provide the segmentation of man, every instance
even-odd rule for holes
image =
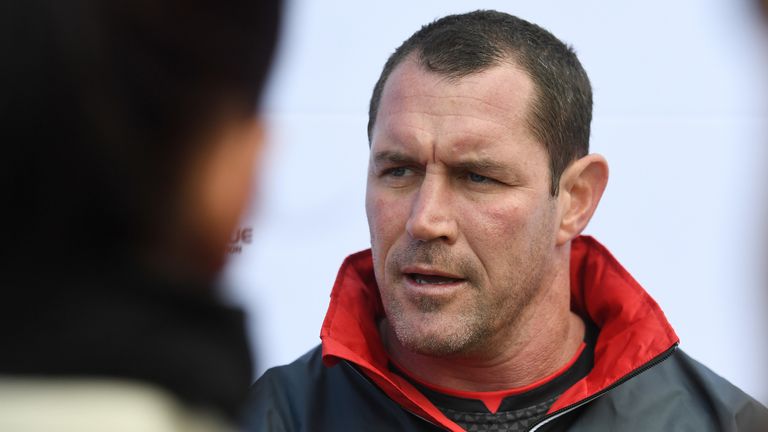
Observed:
[[[349,256],[341,267],[321,333],[322,345],[290,365],[269,370],[255,385],[249,421],[254,430],[418,430],[501,430],[647,431],[672,430],[748,430],[755,427],[764,407],[678,350],[678,338],[657,305],[597,240],[580,236],[596,208],[608,180],[606,159],[588,152],[592,101],[589,81],[574,53],[546,30],[515,17],[489,10],[445,17],[422,28],[402,44],[388,60],[372,94],[369,116],[370,159],[366,203],[372,249]]]
[[[0,77],[0,193],[3,219],[0,249],[0,431],[192,431],[229,430],[236,426],[253,377],[242,312],[220,300],[215,281],[226,257],[226,247],[251,194],[249,190],[264,135],[258,107],[277,38],[280,1],[189,2],[180,0],[141,0],[125,2],[32,0],[1,3],[0,14],[3,65]]]

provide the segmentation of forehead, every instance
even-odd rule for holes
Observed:
[[[372,137],[373,143],[381,139],[388,141],[449,141],[456,143],[515,141],[533,141],[526,122],[531,101],[534,96],[534,85],[527,73],[509,61],[460,78],[452,78],[425,70],[415,59],[409,58],[396,67],[385,84]]]

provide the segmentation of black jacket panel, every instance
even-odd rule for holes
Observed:
[[[276,432],[317,431],[442,431],[443,429],[433,425],[404,410],[401,406],[389,398],[352,365],[344,361],[330,368],[324,366],[321,359],[322,349],[318,346],[289,365],[270,369],[255,383],[248,407],[246,420],[247,430]]]

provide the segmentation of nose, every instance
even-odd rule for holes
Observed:
[[[447,185],[442,184],[442,179],[426,175],[413,199],[411,211],[405,228],[412,239],[423,241],[441,240],[451,244],[455,243],[458,233],[458,225],[452,216],[453,212],[450,202],[450,192]]]

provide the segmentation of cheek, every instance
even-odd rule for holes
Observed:
[[[476,207],[469,209],[464,214],[471,215],[472,220],[465,224],[466,227],[474,232],[474,236],[482,240],[486,243],[507,243],[515,238],[520,231],[525,221],[526,215],[523,207],[517,204],[503,203],[492,203],[483,207]]]
[[[483,214],[488,230],[493,234],[504,240],[513,242],[518,241],[529,241],[531,235],[540,234],[544,226],[549,224],[554,207],[547,202],[534,199],[530,197],[532,199],[503,203],[498,203],[489,207]]]
[[[373,254],[374,267],[376,270],[377,277],[384,274],[384,264],[390,248],[397,238],[397,222],[396,211],[390,203],[379,195],[369,193],[366,197],[365,204],[365,210],[368,217],[368,227],[371,237],[371,250]],[[379,281],[380,284],[384,281]]]
[[[406,207],[402,201],[374,191],[369,186],[366,196],[366,212],[369,226],[371,246],[375,275],[382,296],[387,304],[386,300],[389,296],[387,278],[387,274],[385,270],[387,259],[393,246],[404,232],[406,219],[403,219],[403,208]],[[407,218],[407,210],[405,212]]]
[[[407,220],[408,210],[405,200],[393,197],[389,197],[385,194],[374,191],[369,187],[366,196],[366,211],[369,227],[372,245],[375,250],[383,247],[388,248],[396,239],[404,229]]]
[[[467,242],[474,253],[482,263],[491,280],[495,280],[502,276],[511,261],[518,261],[538,240],[539,235],[537,227],[541,226],[539,219],[542,215],[530,207],[518,202],[500,202],[496,201],[482,206],[475,206],[466,209],[461,213],[467,216],[462,222],[462,230]]]

